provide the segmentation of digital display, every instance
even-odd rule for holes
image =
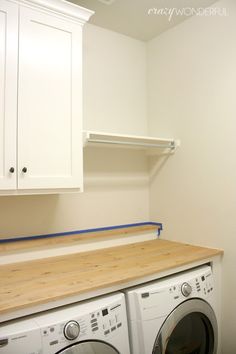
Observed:
[[[104,316],[108,315],[108,309],[107,308],[102,310],[102,315]]]

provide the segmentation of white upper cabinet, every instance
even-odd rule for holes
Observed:
[[[1,175],[0,184],[0,189],[17,189],[19,194],[29,191],[36,192],[58,189],[72,189],[82,190],[83,181],[82,148],[82,24],[91,16],[91,12],[68,3],[57,0],[44,1],[38,0],[13,3],[1,0],[0,34],[1,38],[0,67],[1,78],[0,89],[0,107],[5,107],[0,110],[0,146],[1,162],[0,171]],[[17,21],[19,14],[19,32]],[[5,19],[8,15],[10,20]]]

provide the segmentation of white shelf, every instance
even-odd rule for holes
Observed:
[[[132,148],[136,148],[144,150],[151,149],[151,150],[156,149],[164,149],[164,150],[168,149],[172,152],[175,151],[176,147],[180,145],[180,143],[178,140],[170,139],[164,139],[152,137],[141,136],[137,136],[118,134],[89,131],[83,131],[83,139],[84,147],[89,146],[115,146],[119,147],[120,146]]]

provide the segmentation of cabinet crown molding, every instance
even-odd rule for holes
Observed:
[[[10,0],[10,1],[18,4],[21,5],[29,6],[33,8],[41,9],[41,10],[55,13],[59,15],[63,15],[72,20],[81,23],[79,24],[83,24],[89,20],[90,18],[94,13],[94,11],[90,10],[87,9],[64,0]]]

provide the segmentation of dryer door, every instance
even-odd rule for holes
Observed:
[[[121,354],[112,346],[104,342],[100,341],[90,340],[92,341],[86,341],[75,344],[57,353],[58,354]]]
[[[197,299],[191,299],[184,302],[174,309],[172,313],[167,318],[163,324],[157,336],[153,350],[153,354],[216,354],[218,337],[217,332],[217,321],[213,310],[207,302]]]

